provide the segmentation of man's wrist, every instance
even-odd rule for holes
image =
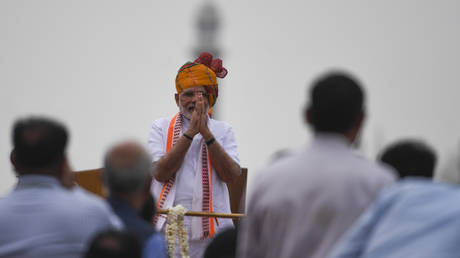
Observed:
[[[191,137],[192,138],[197,134],[199,133],[197,132],[195,132],[188,130],[183,134],[185,134]]]
[[[206,141],[205,142],[206,145],[209,146],[215,142],[215,138],[213,136],[212,138]]]
[[[206,142],[212,139],[213,137],[214,139],[214,137],[210,131],[209,131],[205,133],[202,133],[203,138]]]
[[[191,141],[193,141],[193,137],[188,135],[187,133],[183,133],[183,136],[187,139]]]

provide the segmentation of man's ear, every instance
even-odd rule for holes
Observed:
[[[151,190],[152,180],[153,182],[153,178],[151,175],[148,180],[145,182],[145,186],[143,187],[145,187],[144,191],[147,195],[150,194]]]
[[[360,131],[363,125],[366,118],[366,115],[364,111],[361,111],[361,112],[358,118],[356,123],[357,131]]]
[[[310,106],[308,106],[304,108],[304,122],[308,125],[312,125],[312,111]]]
[[[13,168],[17,175],[19,175],[19,171],[17,163],[16,154],[15,149],[13,149],[10,153],[10,161],[13,167]]]
[[[350,140],[353,143],[357,146],[359,146],[360,142],[360,133],[366,117],[364,111],[362,111],[356,121],[353,127],[345,134],[349,135],[347,136]]]
[[[177,107],[178,105],[179,107],[179,95],[180,94],[176,93],[174,95]]]

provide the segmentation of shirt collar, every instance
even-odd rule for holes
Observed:
[[[320,133],[316,132],[313,141],[313,145],[320,145],[324,146],[324,145],[333,147],[337,147],[350,148],[351,144],[349,140],[343,135],[338,133]]]
[[[33,188],[55,188],[62,187],[62,186],[58,179],[55,177],[47,175],[29,174],[31,175],[23,175],[19,176],[18,181],[16,188],[16,189]]]

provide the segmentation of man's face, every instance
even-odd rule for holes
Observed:
[[[209,105],[208,94],[204,86],[198,86],[200,87],[196,87],[190,88],[185,90],[179,94],[175,94],[176,103],[179,107],[180,111],[187,119],[191,119],[193,111],[195,110],[196,104],[200,95],[202,97],[205,107],[206,113],[209,108]]]

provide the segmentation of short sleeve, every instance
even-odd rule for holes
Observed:
[[[155,120],[157,121],[154,121],[150,130],[148,140],[148,147],[149,151],[152,156],[153,162],[157,162],[159,159],[165,155],[165,146],[166,144],[165,133],[164,133],[159,120]]]
[[[222,146],[228,155],[239,165],[240,165],[240,162],[237,150],[237,146],[233,130],[231,126],[229,124],[223,139]]]

